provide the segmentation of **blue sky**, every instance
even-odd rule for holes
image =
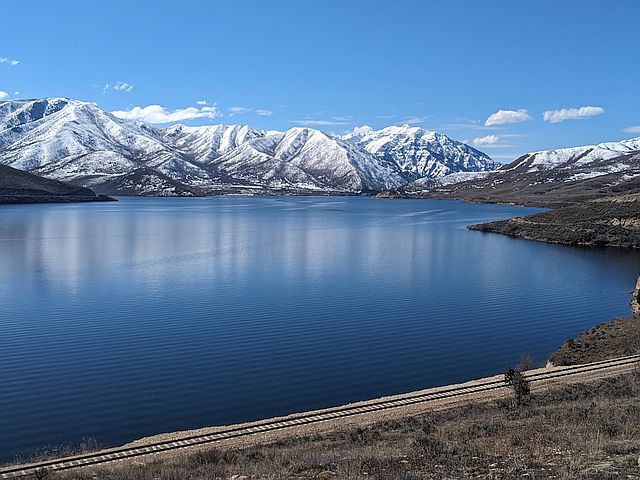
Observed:
[[[640,37],[637,31],[640,18],[640,2],[633,0],[601,1],[586,0],[492,1],[383,1],[379,0],[267,1],[263,0],[151,2],[137,1],[40,1],[2,2],[3,27],[0,31],[0,92],[6,99],[63,96],[94,102],[107,111],[119,111],[121,116],[156,122],[180,120],[186,124],[247,123],[262,129],[283,129],[303,125],[339,133],[364,124],[377,128],[392,124],[412,123],[476,145],[503,163],[527,151],[607,141],[640,136]]]

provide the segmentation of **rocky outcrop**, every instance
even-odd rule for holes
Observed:
[[[611,246],[640,249],[640,226],[636,226],[634,219],[640,218],[640,195],[635,194],[632,201],[618,202],[613,196],[602,200],[578,203],[574,205],[529,216],[469,226],[470,230],[499,233],[519,238],[555,243],[591,246]]]
[[[640,316],[640,277],[639,277],[636,284],[635,289],[632,293],[632,300],[630,305],[633,312],[635,316]]]

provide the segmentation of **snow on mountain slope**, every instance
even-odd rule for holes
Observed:
[[[640,137],[618,142],[607,142],[598,144],[534,152],[526,154],[511,163],[500,168],[501,171],[515,171],[515,170],[532,172],[559,169],[563,170],[587,167],[592,164],[598,163],[640,150]]]
[[[488,157],[472,148],[441,135],[414,127],[390,127],[377,132],[360,130],[344,137],[331,136],[310,128],[293,128],[284,132],[258,130],[246,125],[217,125],[197,127],[178,125],[167,128],[157,128],[113,116],[91,103],[63,98],[0,101],[0,163],[49,177],[90,187],[103,194],[202,195],[232,191],[268,191],[360,193],[394,188],[422,175],[437,176],[456,171],[486,170],[494,165]]]
[[[434,178],[457,172],[469,172],[495,170],[499,165],[487,155],[463,143],[455,141],[444,135],[417,127],[404,126],[391,126],[377,131],[365,126],[356,128],[351,132],[340,137],[344,140],[353,144],[379,158],[391,163],[396,163],[408,179],[415,179],[423,177]]]
[[[215,160],[211,164],[220,172],[231,177],[276,188],[292,187],[299,188],[330,189],[347,192],[376,191],[394,187],[405,183],[403,176],[392,166],[336,138],[331,137],[319,131],[306,128],[293,128],[285,132],[271,132],[263,137],[257,137]]]
[[[121,120],[101,110],[93,104],[66,99],[44,99],[6,102],[0,104],[0,149],[3,163],[22,170],[33,172],[57,179],[82,183],[86,177],[99,177],[122,175],[142,166],[152,167],[177,180],[191,177],[208,178],[207,172],[188,162],[180,151],[164,143],[157,130],[142,124]]]
[[[253,138],[263,137],[265,133],[246,125],[219,125],[192,127],[178,124],[163,130],[162,135],[165,142],[174,146],[184,152],[188,153],[197,163],[205,163],[218,157],[240,146]]]
[[[436,196],[440,198],[453,198],[476,201],[511,202],[534,205],[569,203],[616,193],[636,191],[640,182],[640,138],[622,141],[528,153],[495,171],[471,174],[459,173],[433,179],[419,179],[386,194],[390,196]]]

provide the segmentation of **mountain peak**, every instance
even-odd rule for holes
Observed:
[[[405,124],[400,126],[392,125],[379,130],[374,130],[369,127],[359,127],[344,135],[340,138],[368,152],[377,157],[396,164],[402,171],[406,177],[412,180],[423,177],[434,178],[460,171],[466,172],[494,170],[498,165],[489,156],[461,142],[455,141],[444,135],[416,126]]]

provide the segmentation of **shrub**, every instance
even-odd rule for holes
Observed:
[[[512,368],[508,368],[504,376],[505,383],[513,389],[517,403],[519,404],[523,403],[530,393],[530,388],[529,384],[521,372],[516,370]]]
[[[527,354],[524,354],[520,359],[516,367],[516,371],[522,372],[530,370],[533,366],[533,360],[531,356]]]
[[[198,450],[187,457],[188,461],[193,464],[203,466],[216,465],[224,461],[224,455],[219,451],[215,449]]]
[[[426,456],[427,458],[434,459],[445,455],[449,452],[445,444],[436,438],[429,435],[420,435],[413,441],[413,448],[419,453]]]

